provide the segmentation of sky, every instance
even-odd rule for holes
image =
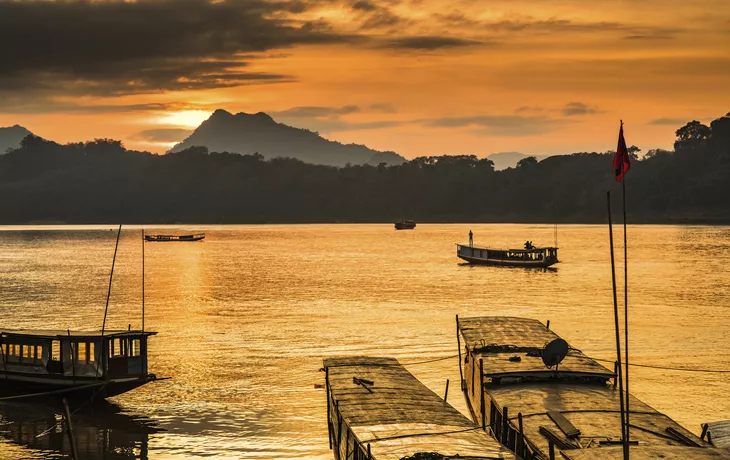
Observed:
[[[539,155],[615,149],[619,120],[624,120],[627,142],[643,149],[672,148],[675,130],[692,119],[708,122],[730,112],[730,0],[455,0],[57,0],[0,0],[0,126],[21,125],[41,136],[62,143],[103,138],[121,139],[126,147],[163,153],[217,109],[246,113],[266,112],[278,121],[316,131],[330,139],[398,152],[407,158],[425,155],[474,154],[482,156],[507,150]]]

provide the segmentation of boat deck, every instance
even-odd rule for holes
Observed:
[[[578,451],[591,453],[576,458],[600,458],[591,456],[594,452],[611,456],[610,446],[620,443],[621,435],[619,391],[607,382],[615,376],[613,372],[573,347],[557,370],[547,368],[539,357],[544,345],[560,337],[539,321],[531,319],[506,317],[459,318],[458,328],[466,353],[462,372],[467,402],[476,422],[490,427],[500,441],[525,459],[550,458],[550,451],[560,451],[565,458],[571,458]],[[630,406],[631,440],[640,442],[638,446],[632,446],[632,458],[656,458],[652,452],[673,446],[690,450],[693,454],[682,458],[701,458],[711,446],[667,416],[631,396]]]
[[[460,459],[516,459],[514,455],[420,382],[396,360],[391,358],[357,357],[324,359],[328,398],[328,422],[331,446],[336,459],[356,459],[402,460],[419,453],[438,453],[447,457],[458,455]],[[355,383],[355,379],[371,382],[362,384]]]

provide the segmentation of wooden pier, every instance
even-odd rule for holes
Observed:
[[[325,358],[329,441],[335,460],[430,460],[458,458],[462,460],[475,459],[517,459],[513,454],[420,382],[395,359],[369,357]]]
[[[544,345],[560,338],[538,320],[508,317],[457,318],[462,387],[474,421],[490,431],[502,444],[524,459],[623,459],[619,391],[609,381],[615,379],[614,372],[572,347],[557,368],[547,368],[541,359]],[[633,397],[630,401],[631,458],[637,460],[661,458],[670,459],[697,459],[730,457],[727,452],[716,449],[668,417]]]

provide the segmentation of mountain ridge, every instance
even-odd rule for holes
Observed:
[[[19,148],[22,140],[29,135],[33,135],[33,133],[24,127],[17,124],[9,127],[0,127],[0,155],[7,153],[9,150],[13,150]]]
[[[344,144],[321,137],[318,133],[276,122],[272,117],[263,112],[252,114],[241,112],[234,114],[222,109],[218,109],[183,141],[175,145],[169,152],[174,153],[196,146],[205,147],[210,151],[250,154],[259,153],[266,159],[278,157],[291,157],[308,163],[335,166],[344,166],[348,164],[365,164],[376,165],[382,163],[390,165],[403,163],[407,160],[393,151],[378,151],[359,144]]]

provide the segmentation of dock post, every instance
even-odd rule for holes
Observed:
[[[702,424],[702,432],[700,438],[700,439],[704,441],[708,431],[709,426],[706,422],[705,424]]]
[[[449,379],[447,379],[446,382],[445,392],[444,399],[444,405],[448,404],[447,403],[447,401],[449,386]]]
[[[459,325],[459,317],[457,313],[456,318],[456,332],[458,352],[459,366],[461,383],[460,383],[463,393],[466,389],[466,385],[464,379],[462,367],[461,348],[460,344]]]
[[[480,409],[481,415],[482,427],[486,432],[486,418],[485,409],[484,392],[483,363],[483,359],[480,358],[479,364],[480,372]]]
[[[509,447],[509,428],[508,411],[508,407],[504,405],[502,413],[502,431],[501,436],[502,442],[505,446]]]
[[[328,367],[325,367],[326,379],[326,385],[327,411],[328,436],[329,443],[329,447],[331,451],[333,446],[332,443],[332,434],[331,411],[330,399],[329,382],[329,376]]]
[[[552,440],[550,440],[549,443],[549,459],[551,460],[555,460],[555,449],[554,444]]]
[[[367,446],[367,452],[368,460],[372,460],[371,449],[370,443],[368,443]]]
[[[337,426],[336,447],[336,459],[339,459],[341,457],[340,453],[341,447],[342,433],[341,435],[342,425],[341,414],[339,410],[339,401],[335,401],[335,409],[337,416],[338,428]]]
[[[548,318],[547,322],[547,326],[546,326],[549,331],[550,327],[550,321]]]
[[[71,418],[70,412],[66,398],[63,398],[62,402],[64,407],[67,434],[70,442],[71,454],[73,460],[78,460],[78,457],[76,448],[75,439]]]
[[[520,411],[518,414],[518,434],[516,438],[518,440],[516,441],[517,447],[516,452],[519,457],[524,457],[524,440],[523,421],[522,414]]]

